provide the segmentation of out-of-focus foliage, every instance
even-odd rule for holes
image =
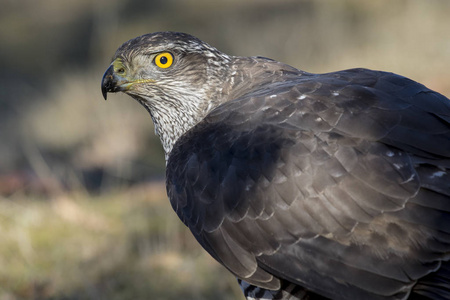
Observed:
[[[11,196],[9,200],[0,201],[0,299],[51,299],[72,300],[81,299],[103,300],[192,299],[236,299],[240,292],[235,279],[209,257],[192,238],[189,232],[178,220],[167,203],[162,183],[153,183],[95,197],[90,197],[82,193],[71,193],[54,196],[50,202],[38,197]]]
[[[136,186],[163,179],[164,157],[147,112],[125,95],[109,95],[108,102],[103,101],[100,91],[100,80],[115,50],[121,43],[144,33],[167,30],[188,32],[229,54],[246,56],[259,55],[276,59],[310,72],[325,72],[354,67],[364,67],[395,72],[412,78],[446,95],[450,96],[450,1],[444,0],[341,0],[234,0],[220,1],[198,0],[135,0],[19,1],[2,0],[0,13],[0,139],[0,300],[34,299],[150,299],[149,293],[155,293],[154,299],[176,299],[186,289],[185,299],[220,299],[213,294],[216,286],[225,299],[236,298],[234,279],[204,255],[179,222],[170,208],[161,184],[144,190],[148,195],[133,193]],[[188,274],[188,279],[181,279],[181,274]]]

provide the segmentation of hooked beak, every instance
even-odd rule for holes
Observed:
[[[102,94],[105,100],[107,99],[107,92],[114,93],[124,90],[123,85],[126,81],[125,79],[115,74],[113,65],[111,65],[106,71],[103,76],[101,86]]]
[[[105,100],[107,99],[107,92],[114,93],[122,91],[125,92],[130,90],[135,85],[153,83],[157,82],[153,79],[142,79],[130,80],[117,74],[114,70],[113,64],[111,64],[104,74],[102,79],[101,88],[102,94]]]

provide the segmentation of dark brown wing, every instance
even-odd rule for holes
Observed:
[[[167,189],[173,208],[205,249],[217,260],[237,276],[252,284],[271,289],[279,289],[279,277],[334,299],[401,299],[406,297],[419,279],[437,270],[450,254],[450,101],[420,84],[395,74],[358,69],[333,73],[320,75],[305,74],[294,81],[275,84],[220,106],[177,142],[170,156],[167,168]],[[449,288],[449,281],[435,285],[423,283],[422,293],[430,292],[443,295]]]

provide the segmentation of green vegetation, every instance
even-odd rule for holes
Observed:
[[[239,299],[240,293],[235,278],[205,253],[173,212],[166,198],[162,184],[152,184],[147,186],[139,186],[96,197],[73,193],[57,196],[50,200],[16,195],[0,201],[0,300],[22,299],[154,299]]]

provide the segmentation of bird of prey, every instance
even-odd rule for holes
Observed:
[[[102,80],[102,92],[105,100],[108,92],[123,92],[135,99],[149,111],[165,151],[167,191],[172,207],[196,239],[211,256],[236,276],[247,299],[450,299],[450,100],[414,81],[396,74],[359,68],[323,74],[312,74],[267,58],[230,56],[186,33],[160,32],[141,36],[124,43],[117,51]]]

